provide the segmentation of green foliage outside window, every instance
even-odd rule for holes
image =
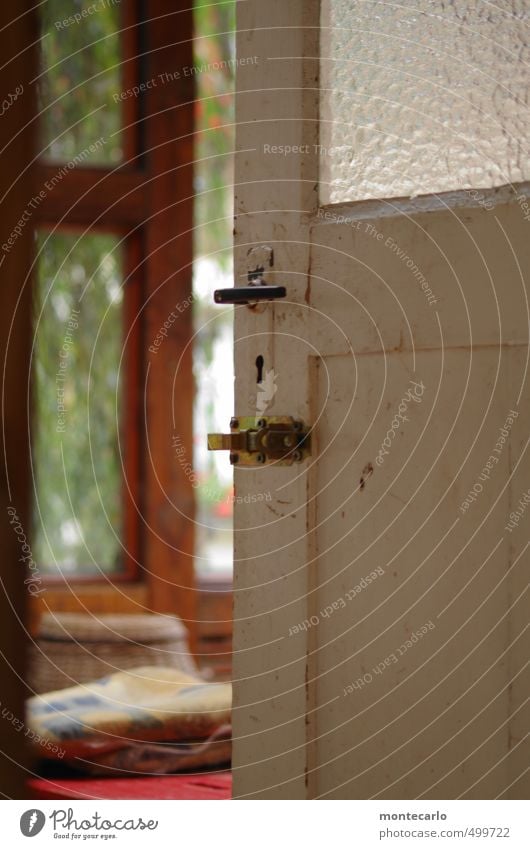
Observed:
[[[235,2],[210,3],[199,0],[195,3],[195,38],[196,96],[195,201],[195,290],[197,295],[194,308],[195,331],[194,366],[197,385],[196,431],[197,435],[196,461],[202,485],[196,489],[197,507],[197,551],[199,568],[210,571],[208,551],[226,551],[227,562],[220,565],[223,570],[231,564],[231,551],[232,502],[229,496],[232,490],[231,473],[219,467],[219,459],[211,454],[204,456],[199,449],[204,442],[208,431],[215,431],[226,422],[219,422],[219,373],[216,358],[222,358],[222,370],[232,375],[232,309],[221,311],[213,303],[213,288],[219,284],[219,276],[225,275],[224,285],[231,285],[233,225],[233,184],[235,133]],[[201,259],[210,260],[207,266],[201,265]]]
[[[39,276],[35,298],[35,329],[33,359],[34,428],[32,457],[35,492],[33,548],[34,558],[42,570],[55,572],[58,564],[63,572],[80,574],[114,570],[119,566],[122,492],[117,420],[119,405],[118,373],[122,346],[120,254],[114,237],[103,235],[76,236],[64,234],[41,234],[38,245],[40,253]]]
[[[78,0],[47,0],[39,6],[41,25],[41,76],[39,80],[41,123],[42,154],[54,161],[67,161],[86,151],[86,165],[109,164],[121,160],[120,105],[112,96],[121,91],[120,6],[111,2],[97,4]],[[96,9],[79,20],[74,17],[89,9]],[[94,151],[88,150],[99,138],[104,140]]]
[[[196,256],[215,254],[216,260],[226,268],[230,267],[232,242],[233,177],[233,155],[235,140],[235,107],[234,100],[235,78],[235,0],[214,4],[198,0],[195,4],[195,37],[194,48],[195,78],[197,87],[196,104],[195,190]]]

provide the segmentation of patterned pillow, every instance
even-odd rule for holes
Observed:
[[[33,697],[28,702],[28,738],[38,746],[42,756],[67,759],[120,749],[134,742],[138,743],[208,739],[220,726],[231,723],[231,685],[227,683],[208,683],[174,668],[140,667],[129,671],[117,673],[99,680]]]

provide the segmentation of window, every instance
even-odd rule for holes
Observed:
[[[126,111],[120,108],[122,92],[137,72],[126,52],[134,46],[124,35],[127,22],[116,3],[76,10],[65,0],[50,0],[41,7],[41,71],[39,83],[42,178],[36,198],[49,226],[40,230],[37,247],[37,288],[34,307],[33,393],[34,397],[33,471],[34,491],[34,552],[41,571],[51,577],[84,578],[105,575],[120,577],[133,575],[132,563],[139,554],[137,535],[125,517],[124,479],[140,462],[124,430],[121,412],[133,398],[127,387],[138,366],[134,326],[126,323],[141,284],[138,273],[131,282],[125,280],[125,267],[132,265],[135,239],[114,214],[110,198],[105,228],[98,226],[97,215],[84,202],[87,179],[120,196],[115,167],[128,151],[131,160],[138,146],[137,128],[125,127]]]
[[[192,310],[183,310],[171,327],[168,320],[178,304],[192,301],[193,142],[195,77],[182,71],[193,66],[193,10],[164,1],[72,5],[68,0],[50,0],[40,7],[42,67],[40,78],[40,160],[37,193],[31,215],[38,230],[32,401],[33,411],[34,550],[49,579],[45,596],[35,600],[36,607],[140,612],[144,610],[178,613],[190,627],[195,620],[194,555],[194,493],[191,483],[173,459],[172,442],[176,429],[190,457],[193,449]],[[163,348],[155,345],[163,332]]]
[[[193,9],[177,7],[167,0],[98,6],[74,11],[66,0],[51,0],[41,9],[42,49],[39,186],[43,187],[35,215],[39,227],[33,361],[33,410],[34,549],[48,581],[45,605],[65,610],[157,611],[180,614],[192,633],[199,617],[208,618],[211,633],[201,649],[228,656],[232,554],[232,475],[226,458],[206,452],[206,432],[226,427],[233,410],[232,311],[213,307],[212,292],[217,285],[232,285],[232,179],[234,140],[235,1],[210,4],[197,0]],[[214,585],[224,591],[217,598],[208,594]],[[206,580],[207,592],[195,591]]]

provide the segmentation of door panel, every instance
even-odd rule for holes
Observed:
[[[311,230],[312,250],[311,306],[320,313],[319,331],[324,334],[327,353],[347,351],[350,338],[358,352],[410,348],[498,344],[503,340],[525,344],[528,340],[528,316],[520,247],[525,245],[528,226],[516,197],[523,199],[527,193],[524,185],[517,189],[505,188],[482,194],[488,210],[467,192],[453,193],[416,201],[369,202],[320,209]]]
[[[234,795],[241,798],[478,798],[526,794],[524,731],[524,601],[530,509],[524,507],[530,483],[527,448],[530,407],[527,378],[529,329],[527,226],[528,185],[399,200],[368,201],[319,208],[318,91],[319,4],[310,0],[248,2],[238,6],[238,57],[259,56],[259,62],[238,65],[235,252],[235,285],[243,285],[255,269],[256,248],[272,260],[263,264],[265,282],[286,285],[286,299],[256,307],[235,307],[236,416],[290,415],[312,426],[311,458],[292,466],[235,467],[234,692]],[[265,411],[255,363],[260,355],[268,382]]]
[[[316,686],[318,694],[317,741],[317,795],[346,799],[377,795],[393,798],[452,798],[478,780],[471,797],[488,798],[500,784],[495,770],[482,780],[481,775],[508,751],[510,690],[506,667],[507,651],[512,639],[508,610],[517,586],[524,580],[524,558],[514,564],[504,526],[510,510],[510,490],[500,491],[510,475],[509,452],[500,457],[474,511],[464,516],[458,511],[498,437],[498,416],[504,421],[517,394],[526,359],[522,348],[504,353],[493,410],[459,475],[476,434],[499,357],[496,348],[477,351],[471,375],[467,350],[419,352],[414,373],[411,352],[358,357],[355,401],[350,414],[343,416],[350,399],[336,392],[349,384],[352,364],[348,357],[326,357],[321,367],[319,445],[335,444],[330,451],[320,450],[318,466],[318,591],[313,615],[318,639]],[[375,461],[400,405],[407,407],[380,466]],[[426,387],[418,401],[405,401],[413,379]],[[471,754],[492,734],[491,740],[475,754]],[[513,435],[526,432],[522,422]]]

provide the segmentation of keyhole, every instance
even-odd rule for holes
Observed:
[[[257,382],[258,384],[262,383],[263,377],[263,371],[264,359],[262,355],[258,355],[256,359],[257,377]]]

